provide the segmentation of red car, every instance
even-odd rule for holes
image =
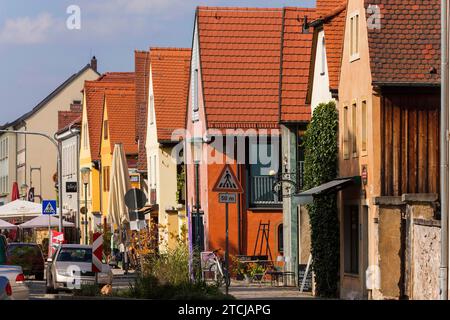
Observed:
[[[45,260],[41,248],[38,244],[28,243],[9,243],[6,250],[7,262],[8,265],[16,265],[21,266],[25,275],[34,275],[36,280],[44,280]]]

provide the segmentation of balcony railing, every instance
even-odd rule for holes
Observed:
[[[251,205],[282,205],[282,198],[280,194],[273,192],[273,184],[277,181],[277,177],[273,176],[251,176]]]

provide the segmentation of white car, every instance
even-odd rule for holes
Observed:
[[[25,278],[23,272],[22,267],[18,266],[8,265],[0,265],[0,276],[6,277],[9,281],[11,288],[12,292],[11,299],[14,300],[29,300],[29,289],[25,283]]]
[[[3,300],[10,300],[11,298],[12,293],[12,289],[8,279],[4,276],[0,276],[0,301]]]
[[[112,283],[112,272],[110,267],[104,263],[102,265],[102,271],[96,275],[92,270],[92,246],[75,244],[62,244],[56,251],[51,260],[48,261],[47,271],[46,290],[47,293],[52,293],[61,290],[68,290],[79,289],[81,285],[95,285],[93,284],[103,285]]]

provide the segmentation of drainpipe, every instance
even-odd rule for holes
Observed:
[[[441,211],[441,253],[440,276],[440,300],[448,300],[448,226],[449,228],[448,217],[449,178],[448,165],[448,130],[449,84],[449,80],[448,45],[449,41],[448,36],[448,0],[441,0],[441,7],[441,58],[442,62],[441,69],[441,123],[440,136],[441,143],[440,160],[441,164],[440,171],[440,189]]]

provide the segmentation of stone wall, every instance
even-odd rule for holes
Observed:
[[[400,296],[401,282],[401,229],[402,207],[386,206],[379,209],[379,244],[379,263],[381,278],[381,293],[385,299],[395,299]]]
[[[401,197],[380,197],[375,199],[375,203],[378,207],[378,238],[377,245],[378,261],[380,270],[381,286],[377,299],[413,299],[422,300],[439,298],[440,236],[440,221],[435,220],[437,195],[433,194],[406,194]]]
[[[412,272],[411,276],[412,280],[412,294],[411,298],[415,300],[439,300],[439,277],[440,255],[440,248],[441,230],[439,221],[434,221],[418,219],[414,219],[412,230],[413,234],[412,244]]]

